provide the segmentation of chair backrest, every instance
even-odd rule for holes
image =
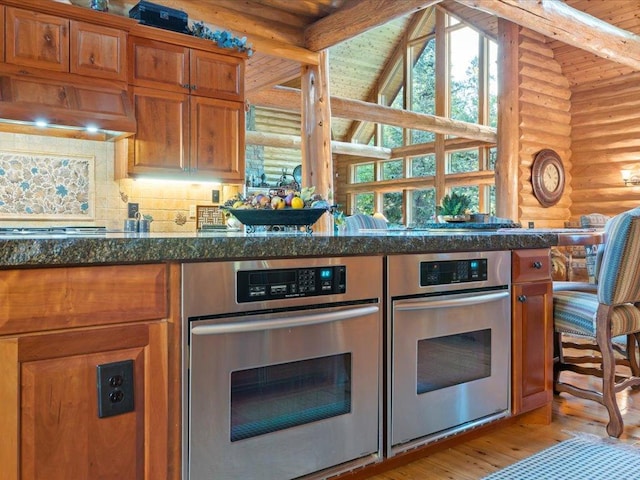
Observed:
[[[585,253],[585,260],[587,272],[589,277],[589,281],[593,283],[597,282],[602,256],[603,248],[602,244],[584,245]],[[592,214],[584,215],[580,216],[580,224],[582,228],[594,228],[597,230],[603,230],[607,221],[612,218],[609,216],[597,213]]]
[[[600,303],[611,305],[640,301],[640,206],[614,217],[605,224],[605,241],[598,279],[598,299]]]
[[[345,230],[348,232],[356,232],[363,229],[387,229],[387,224],[384,220],[375,218],[372,216],[359,213],[352,215],[345,218]]]

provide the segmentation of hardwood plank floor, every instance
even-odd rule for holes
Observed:
[[[497,429],[479,437],[453,447],[434,453],[408,464],[367,478],[373,480],[476,480],[529,456],[579,432],[594,434],[601,437],[607,437],[605,428],[608,418],[604,407],[596,403],[574,397],[564,393],[553,397],[553,419],[550,425],[539,425],[516,423]],[[640,445],[640,389],[627,391],[618,393],[618,401],[623,417],[625,428],[620,440],[628,443]]]

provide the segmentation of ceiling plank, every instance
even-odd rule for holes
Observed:
[[[455,0],[460,3],[468,6],[500,17],[554,39],[590,52],[600,57],[640,70],[640,36],[619,28],[567,5],[563,2],[555,0]]]
[[[330,47],[364,32],[370,29],[381,25],[393,19],[407,15],[440,2],[442,0],[403,0],[399,1],[379,0],[356,0],[349,3],[334,13],[321,19],[307,27],[305,31],[305,47],[316,52]]]
[[[413,129],[457,136],[473,140],[478,140],[493,143],[497,143],[497,133],[495,128],[431,115],[418,113],[384,106],[362,101],[331,96],[331,117],[345,118],[353,120],[359,120]],[[268,90],[263,90],[247,96],[247,100],[253,105],[300,112],[301,106],[301,94],[300,90],[290,88],[279,87]]]

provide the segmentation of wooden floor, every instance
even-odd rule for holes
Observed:
[[[605,426],[607,422],[606,410],[599,404],[576,398],[564,393],[554,397],[553,406],[553,422],[549,425],[537,425],[515,424],[500,428],[480,437],[452,448],[437,452],[417,461],[389,471],[368,477],[371,480],[437,480],[441,479],[462,480],[476,480],[554,444],[569,437],[572,432],[582,432],[606,437]],[[640,443],[640,389],[618,393],[618,400],[626,429],[620,439],[631,444]]]

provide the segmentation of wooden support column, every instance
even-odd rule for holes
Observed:
[[[498,64],[498,120],[497,157],[495,170],[496,186],[496,216],[504,218],[508,218],[514,221],[519,221],[519,129],[519,96],[518,51],[519,26],[506,20],[498,18],[498,57],[502,59]]]
[[[445,27],[445,13],[438,8],[436,11],[436,82],[435,89],[436,93],[435,106],[435,112],[437,116],[444,117],[448,117],[449,101],[448,103],[449,95],[447,89],[449,73],[448,68],[448,56],[447,37]],[[436,132],[435,139],[435,155],[436,165],[435,186],[436,215],[438,215],[440,205],[446,190],[446,164],[445,135],[440,132]]]
[[[328,71],[328,51],[325,50],[319,54],[319,66],[307,65],[303,67],[302,76],[302,130],[301,138],[302,160],[302,186],[316,186],[316,192],[320,194],[331,203],[333,199],[333,163],[331,151],[331,116]],[[314,226],[314,232],[331,232],[333,227],[331,217],[325,213]]]

